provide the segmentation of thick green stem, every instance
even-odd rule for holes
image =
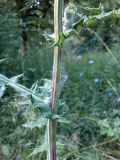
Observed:
[[[59,96],[59,87],[60,71],[60,67],[62,51],[61,48],[60,48],[56,46],[54,50],[54,56],[53,71],[52,88],[51,106],[53,113],[57,113],[57,108]],[[48,160],[55,160],[57,159],[56,152],[56,120],[49,120],[48,123]],[[56,40],[57,41],[58,41],[60,32],[62,32],[62,22],[63,12],[64,0],[54,0],[54,29]]]

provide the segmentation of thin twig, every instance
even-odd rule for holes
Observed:
[[[116,58],[113,54],[111,50],[110,49],[102,39],[96,32],[89,28],[87,28],[85,29],[89,31],[89,32],[94,34],[103,45],[111,56],[112,56],[114,60],[118,67],[119,69],[120,67],[120,66]]]
[[[80,151],[84,151],[89,149],[99,147],[107,144],[113,142],[119,138],[114,138],[112,139],[98,144],[96,144],[92,146],[87,147],[80,150]]]

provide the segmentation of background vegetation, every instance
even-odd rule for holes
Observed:
[[[60,139],[58,147],[58,155],[60,160],[80,160],[107,160],[111,159],[118,160],[120,159],[120,85],[120,52],[120,26],[120,17],[112,18],[93,25],[88,29],[84,28],[80,28],[80,32],[78,36],[73,36],[64,43],[64,53],[62,61],[63,77],[68,77],[65,83],[61,93],[60,111],[67,112],[66,117],[70,123],[58,124],[57,132],[58,136],[57,139]],[[34,82],[38,82],[39,85],[43,85],[44,79],[51,79],[52,73],[53,49],[49,47],[43,35],[45,31],[49,33],[53,33],[53,1],[43,0],[45,1],[19,0],[0,0],[0,59],[4,59],[0,63],[0,73],[7,76],[9,78],[24,73],[24,76],[20,78],[19,82],[30,88]],[[11,88],[7,87],[7,89],[0,100],[0,160],[23,160],[32,153],[35,148],[40,146],[44,138],[43,134],[44,130],[44,127],[42,131],[39,127],[40,126],[24,128],[23,124],[32,120],[41,115],[39,109],[35,110],[25,106],[21,106],[21,97]],[[91,1],[77,0],[74,2],[77,6],[92,7],[99,7],[100,3],[105,7],[105,11],[109,11],[120,8],[120,4],[119,0],[93,0]],[[41,153],[39,149],[39,153],[27,158],[32,160],[45,159],[45,151]],[[66,0],[65,2],[65,6],[70,2]]]

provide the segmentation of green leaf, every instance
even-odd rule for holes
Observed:
[[[45,31],[43,35],[44,36],[47,42],[49,42],[54,43],[55,41],[55,34],[47,34]]]
[[[37,127],[40,128],[41,128],[46,125],[45,118],[39,118],[39,119],[32,121],[26,123],[22,125],[23,127],[32,129]]]
[[[120,118],[116,117],[114,120],[114,127],[120,127]]]
[[[59,46],[57,47],[62,48],[64,40],[66,39],[66,36],[61,32],[59,35],[58,41],[55,40],[55,36],[53,33],[52,35],[48,34],[45,32],[45,34],[42,34],[45,36],[46,40],[47,41],[51,43],[53,43],[51,47]],[[66,32],[66,34],[67,34],[67,33]]]
[[[105,134],[110,137],[120,137],[120,119],[118,117],[114,118],[111,122],[112,123],[108,123],[108,120],[106,119],[98,121],[98,123],[100,127],[100,132],[102,135],[106,135]]]
[[[15,76],[9,79],[14,83],[17,83],[19,78],[23,77],[23,74],[21,74],[16,76]]]
[[[65,37],[63,33],[60,33],[59,35],[58,46],[61,48],[63,45],[63,43],[65,39]]]
[[[56,143],[57,149],[59,149],[65,147],[65,146],[64,142],[58,141]]]
[[[80,26],[83,27],[83,25],[87,25],[85,26],[88,27],[92,25],[94,25],[98,23],[98,21],[107,19],[109,18],[120,17],[120,9],[116,10],[113,10],[109,12],[105,12],[103,7],[101,4],[99,8],[80,7],[81,14],[78,13],[79,20],[78,17],[74,23],[73,23],[71,28],[70,29],[74,28],[74,29],[78,30],[76,29]],[[69,38],[68,36],[67,38]]]
[[[88,19],[84,21],[84,23],[87,27],[92,25],[96,25],[98,23],[98,19],[94,17],[89,17]]]
[[[70,121],[65,118],[61,117],[58,119],[59,124],[60,123],[63,123],[70,124]]]
[[[10,59],[11,58],[3,58],[5,59],[0,59],[0,63],[2,63]]]
[[[8,145],[3,145],[5,146],[1,146],[2,152],[4,155],[5,156],[9,157],[10,155],[10,146]]]
[[[5,85],[2,85],[0,88],[0,98],[3,96],[6,89]]]
[[[34,100],[35,101],[36,101],[42,104],[46,105],[43,100],[39,97],[40,96],[36,94],[31,90],[29,89],[24,86],[17,83],[13,83],[16,81],[11,81],[13,80],[9,79],[6,77],[0,74],[0,83],[5,84],[13,88],[18,92],[21,94],[31,95]]]
[[[83,23],[85,18],[87,17],[85,16],[84,16],[81,14],[79,14],[79,18],[81,18],[79,20],[73,23],[72,28],[76,29],[80,26],[83,27]]]
[[[50,111],[45,113],[44,112],[44,116],[45,118],[54,120],[55,119],[59,119],[61,117],[59,115],[55,114]]]
[[[87,28],[90,24],[91,25],[95,24],[98,20],[104,20],[110,18],[116,17],[120,17],[120,9],[118,10],[113,10],[109,12],[106,12],[108,13],[102,12],[102,13],[98,15],[90,16],[84,19],[84,24],[86,24]]]
[[[58,41],[53,44],[52,47],[58,46],[58,47],[62,48],[65,38],[66,39],[65,35],[61,32],[59,35],[59,37]]]
[[[36,147],[28,157],[28,158],[39,153],[46,151],[46,144],[44,142],[44,144],[38,147]]]
[[[86,14],[90,15],[93,14],[91,15],[96,14],[100,14],[104,11],[104,7],[100,4],[99,8],[95,8],[85,7],[80,6],[79,9],[82,14]]]
[[[30,105],[31,105],[31,100],[29,99],[27,100],[20,100],[22,101],[18,102],[18,105],[22,106],[26,106],[27,104],[27,106]]]
[[[70,37],[76,33],[78,32],[74,29],[67,29],[66,31],[65,29],[64,35],[66,39]]]
[[[108,133],[109,128],[102,127],[100,130],[101,135],[109,134]]]

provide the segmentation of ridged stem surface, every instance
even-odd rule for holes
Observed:
[[[53,113],[57,113],[57,108],[59,96],[59,87],[60,71],[61,57],[62,53],[62,49],[57,46],[54,49],[54,56],[53,69],[52,86],[52,91],[51,104],[51,108]],[[48,160],[57,160],[56,149],[56,120],[53,120],[49,119],[48,124]],[[58,41],[59,37],[59,35],[62,31],[62,22],[63,12],[64,0],[54,0],[54,30],[56,41]]]

